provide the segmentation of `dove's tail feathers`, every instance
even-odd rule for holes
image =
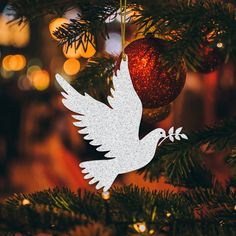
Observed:
[[[111,186],[115,180],[117,176],[117,173],[114,173],[114,170],[110,168],[115,165],[111,162],[114,160],[95,160],[97,161],[92,161],[82,162],[80,165],[81,168],[83,168],[82,173],[84,173],[85,174],[84,179],[91,179],[89,183],[90,185],[96,183],[96,189],[104,188],[103,189],[104,192],[108,190]]]

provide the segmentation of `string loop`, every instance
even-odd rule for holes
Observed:
[[[126,58],[126,56],[124,51],[125,45],[125,32],[126,16],[126,12],[127,0],[124,0],[124,5],[123,6],[123,1],[121,0],[120,1],[120,9],[121,31],[122,48],[122,58],[125,62]]]

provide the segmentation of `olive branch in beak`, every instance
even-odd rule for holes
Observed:
[[[166,139],[170,138],[168,139],[172,142],[174,142],[175,138],[177,140],[181,140],[181,138],[187,140],[188,140],[188,138],[186,134],[182,133],[181,132],[183,128],[184,127],[181,127],[177,129],[176,130],[175,132],[174,127],[171,127],[168,132],[168,135],[163,139],[161,141],[158,145],[159,147]]]

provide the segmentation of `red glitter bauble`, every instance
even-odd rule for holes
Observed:
[[[166,42],[162,40],[154,38],[143,38],[132,42],[125,48],[125,52],[128,57],[128,63],[130,75],[135,89],[142,102],[144,108],[157,108],[168,104],[174,100],[178,96],[182,89],[184,85],[186,77],[186,73],[184,67],[180,65],[179,76],[176,68],[170,71],[163,65],[163,61],[160,56],[163,55],[168,48]],[[121,60],[121,55],[118,60],[116,65],[115,70],[119,69]]]

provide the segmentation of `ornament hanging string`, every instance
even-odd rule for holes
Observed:
[[[122,58],[125,62],[126,58],[125,53],[124,51],[125,45],[125,32],[126,16],[126,10],[127,0],[124,0],[124,6],[123,4],[123,0],[120,0],[120,10],[121,26],[121,32],[122,48]]]

